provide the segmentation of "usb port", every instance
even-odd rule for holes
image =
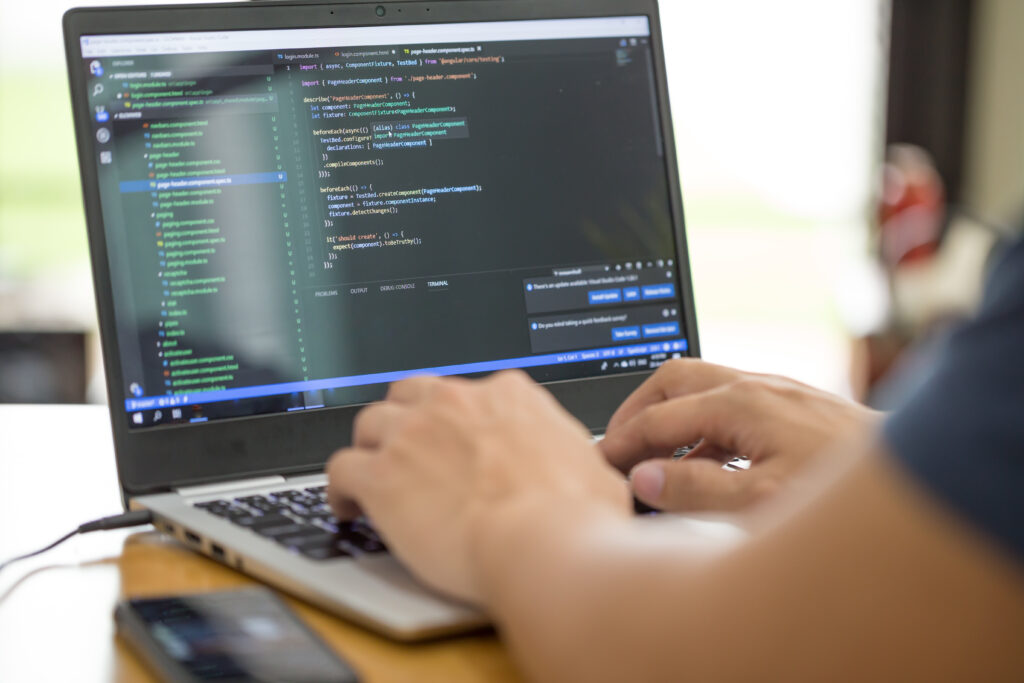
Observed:
[[[188,530],[184,530],[184,535],[186,540],[191,543],[195,545],[201,545],[201,538],[196,534]]]
[[[226,555],[224,548],[217,544],[211,544],[211,552],[213,557],[221,561],[225,561]]]

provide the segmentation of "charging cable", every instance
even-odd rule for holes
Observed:
[[[148,524],[154,520],[151,512],[147,510],[139,510],[102,518],[82,524],[76,529],[43,548],[23,555],[8,559],[0,564],[0,572],[12,563],[39,555],[48,551],[74,536],[91,532],[133,527]]]

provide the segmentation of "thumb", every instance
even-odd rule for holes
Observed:
[[[644,503],[667,512],[719,511],[734,510],[744,507],[764,497],[776,488],[774,480],[766,479],[756,470],[737,472],[725,471],[719,462],[703,458],[692,459],[686,458],[681,460],[655,459],[645,461],[637,465],[630,474],[631,487],[635,496]]]

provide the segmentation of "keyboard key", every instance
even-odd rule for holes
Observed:
[[[291,499],[297,497],[302,497],[306,495],[302,490],[296,489],[290,489],[273,492],[269,496],[278,499]]]
[[[360,535],[361,536],[356,536],[352,544],[361,551],[368,553],[376,553],[387,552],[387,548],[380,540]]]
[[[386,547],[380,542],[375,533],[366,534],[360,529],[351,525],[347,525],[340,528],[336,536],[339,542],[346,546],[350,546],[358,550],[369,553],[386,552]]]
[[[317,522],[335,525],[339,524],[337,519],[331,512],[314,512],[303,518],[311,522]]]
[[[339,530],[339,523],[336,519],[331,518],[327,519],[312,519],[308,520],[310,523],[328,531],[333,534],[337,533]]]
[[[277,542],[288,547],[297,548],[312,545],[323,545],[333,541],[333,534],[316,527],[306,527],[299,531],[293,534],[286,534],[278,535],[274,538]]]
[[[260,495],[255,495],[251,496],[239,497],[234,500],[236,502],[252,506],[252,505],[269,504],[271,501],[264,496]]]
[[[360,518],[351,523],[353,529],[364,536],[377,541],[381,540],[373,527],[369,525],[368,521],[364,518]]]
[[[302,555],[314,560],[322,560],[343,557],[348,557],[352,555],[335,545],[323,545],[321,546],[315,546],[305,547],[297,549]]]
[[[204,509],[208,509],[224,507],[229,507],[233,504],[229,501],[225,500],[215,500],[213,501],[208,501],[199,503],[195,503],[194,506],[200,508]]]
[[[294,524],[294,521],[289,518],[279,514],[272,513],[259,516],[249,516],[233,518],[231,521],[238,525],[256,530],[264,528]]]
[[[352,544],[361,551],[372,554],[375,553],[387,552],[387,547],[382,542],[364,537],[362,540]]]
[[[258,496],[250,496],[236,499],[236,502],[241,504],[249,508],[264,512],[287,511],[289,508],[287,501],[276,499],[272,500],[265,497],[257,495]]]
[[[342,542],[333,534],[326,534],[321,536],[311,536],[296,538],[290,538],[286,544],[282,538],[281,542],[292,550],[312,559],[325,559],[350,556],[359,551],[347,544]]]
[[[286,490],[274,492],[270,494],[274,499],[281,501],[289,501],[303,503],[314,503],[319,501],[319,498],[305,491],[296,489],[297,490]]]
[[[333,518],[333,514],[327,506],[320,504],[309,506],[305,506],[293,504],[290,509],[293,514],[305,519]]]
[[[294,523],[289,520],[289,523],[271,526],[263,526],[253,529],[260,535],[270,538],[300,534],[309,529],[314,529],[318,534],[321,530],[306,525]]]

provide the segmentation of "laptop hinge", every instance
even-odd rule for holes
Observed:
[[[175,492],[186,497],[211,495],[220,493],[284,483],[285,477],[278,475],[265,477],[208,484],[176,488]]]

